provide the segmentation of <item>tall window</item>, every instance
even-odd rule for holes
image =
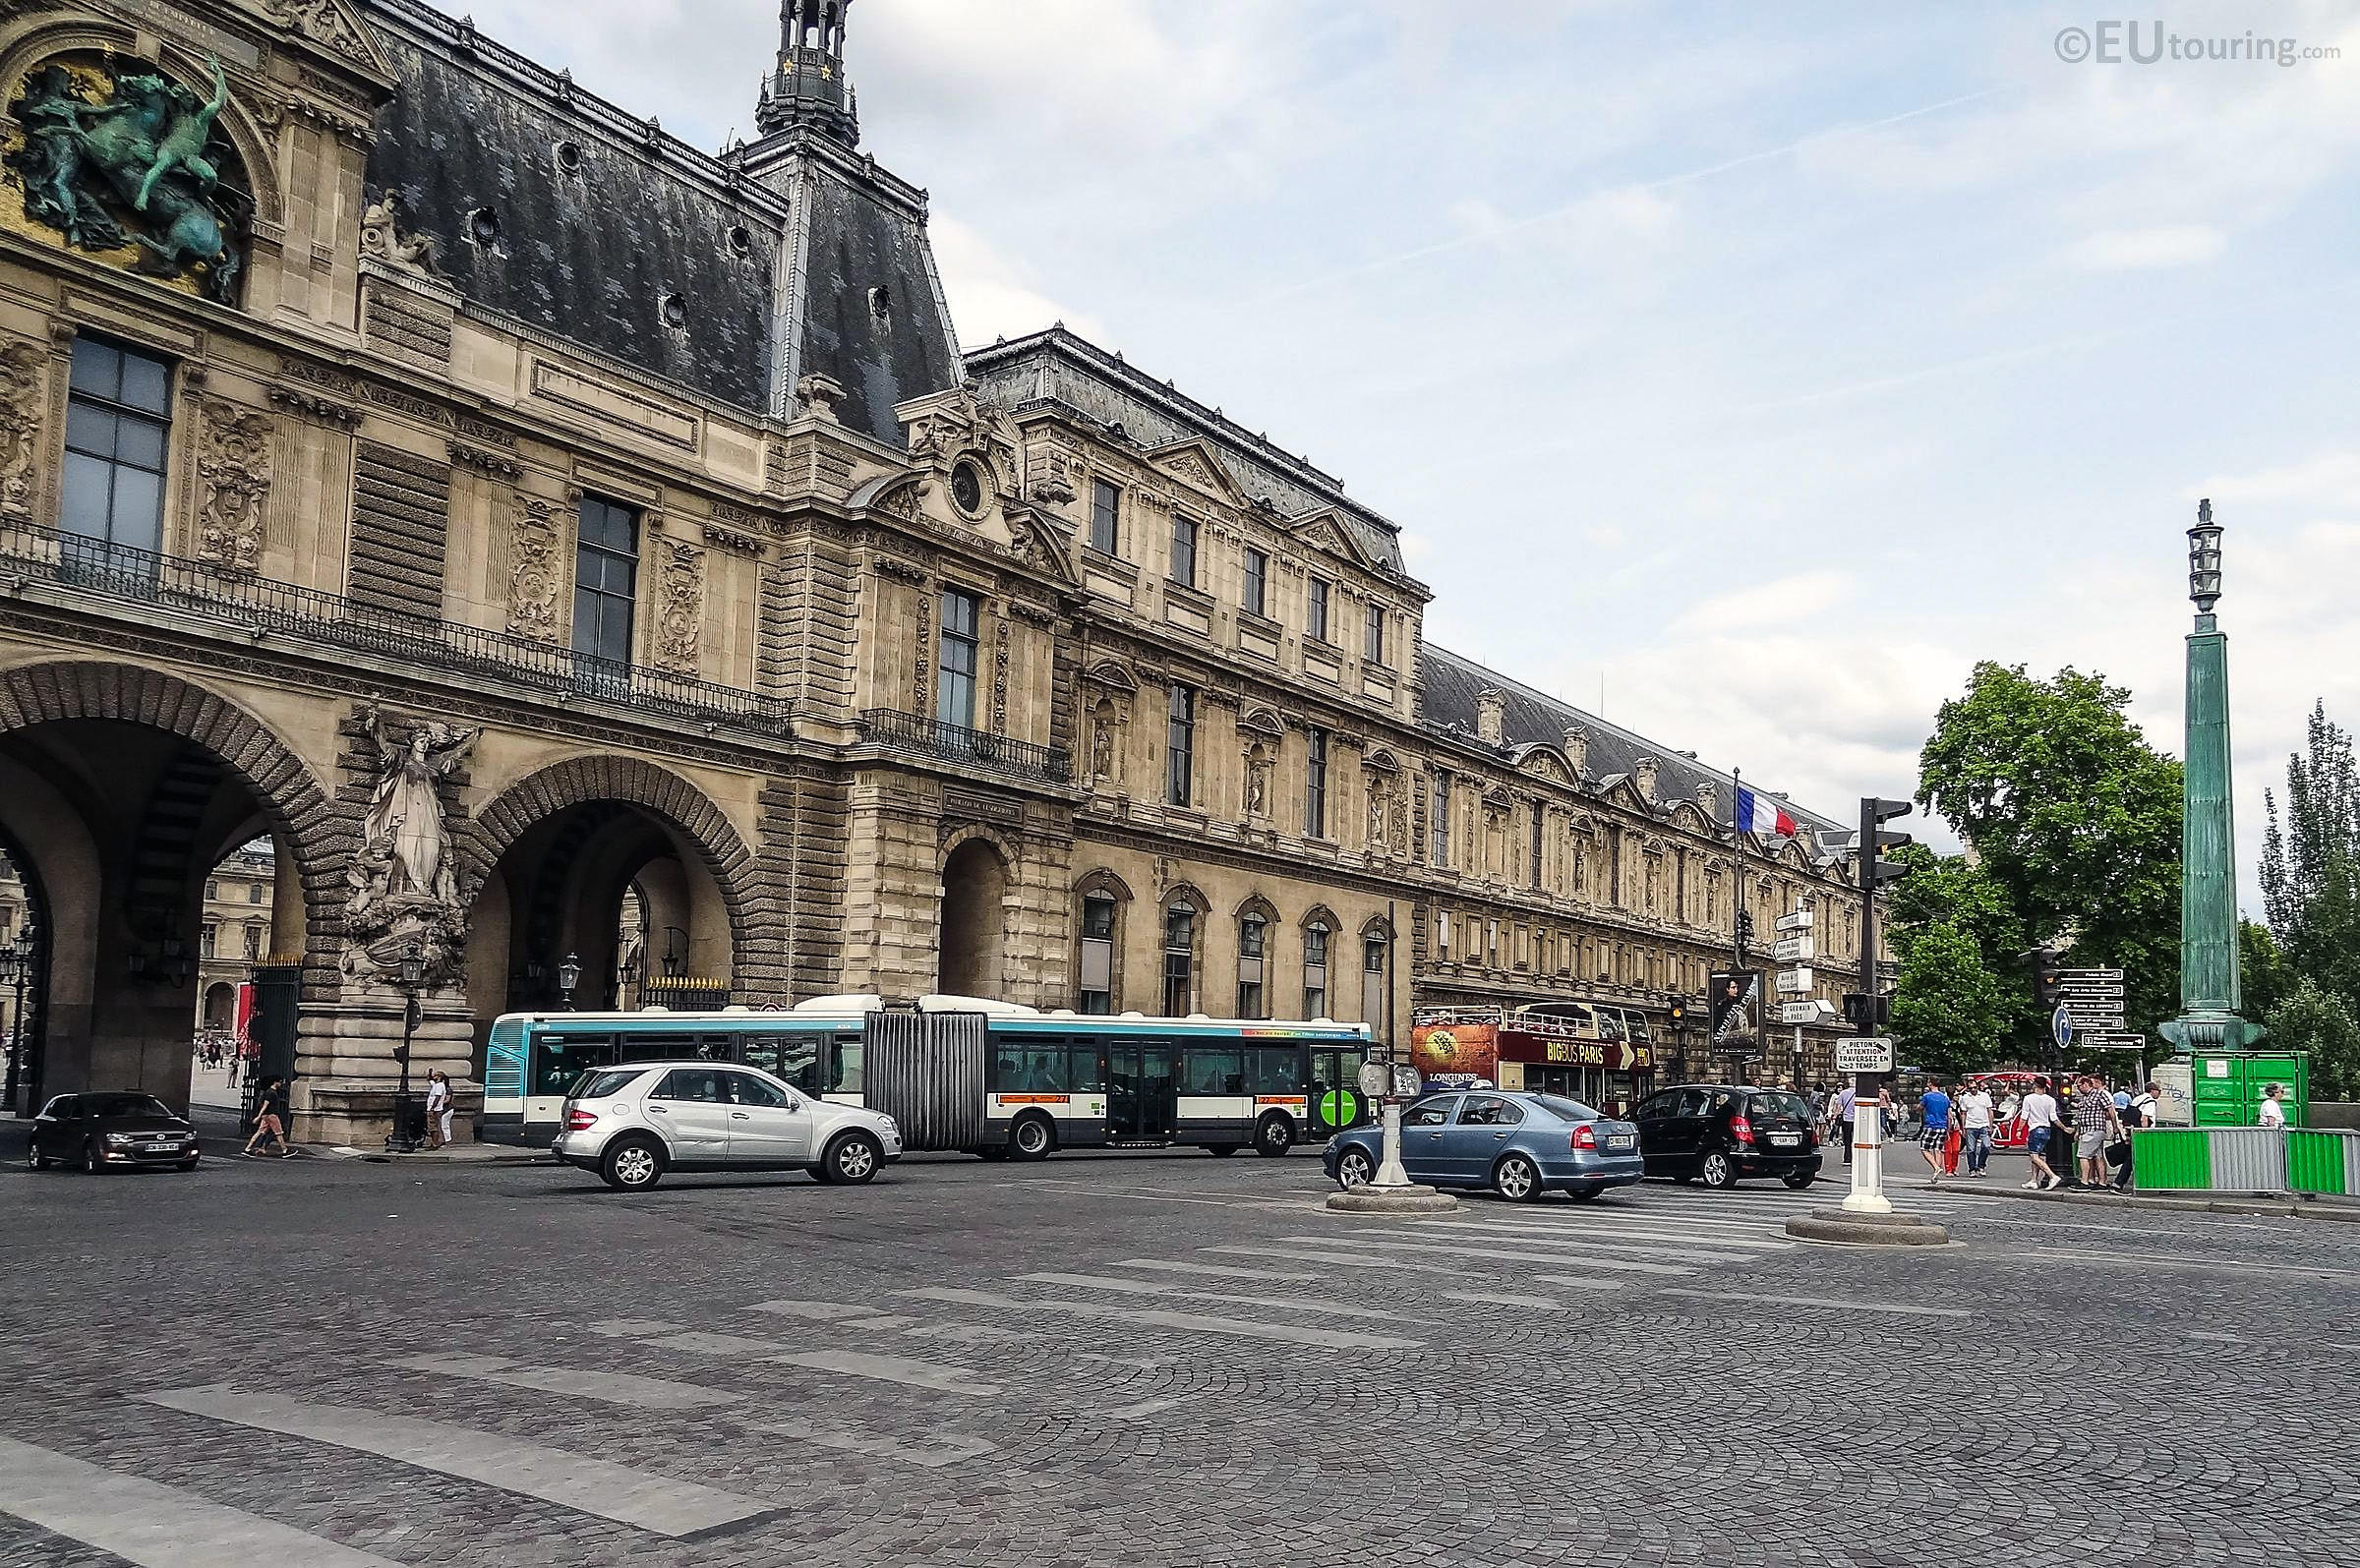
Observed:
[[[1265,916],[1250,912],[1240,917],[1239,932],[1238,1017],[1249,1019],[1267,1017],[1265,968],[1268,925]]]
[[[1543,878],[1545,809],[1536,802],[1530,810],[1529,835],[1529,881],[1536,890],[1542,886]]]
[[[264,901],[265,885],[259,882],[247,884],[247,902],[252,903],[259,903]]]
[[[259,923],[249,923],[243,927],[243,956],[248,961],[258,960],[261,955],[263,929]]]
[[[1169,687],[1167,732],[1167,801],[1172,805],[1185,807],[1191,804],[1193,789],[1193,760],[1196,714],[1196,692],[1186,684],[1174,683]]]
[[[112,545],[153,552],[161,550],[165,459],[169,431],[170,367],[164,361],[94,339],[77,337],[72,353],[61,524],[64,532]]]
[[[1093,482],[1090,544],[1093,550],[1108,555],[1117,553],[1118,539],[1117,526],[1122,493],[1118,487],[1102,479]]]
[[[1194,587],[1197,580],[1197,550],[1200,526],[1197,520],[1175,512],[1173,522],[1170,575],[1175,581]]]
[[[940,625],[937,654],[939,674],[936,696],[936,720],[943,724],[968,728],[974,728],[979,646],[978,625],[979,605],[976,596],[948,588],[940,596],[939,611]]]
[[[1197,913],[1188,904],[1174,904],[1165,913],[1163,951],[1163,1015],[1169,1016],[1183,1016],[1193,1011],[1193,972]]]
[[[1329,621],[1328,617],[1330,586],[1325,579],[1314,577],[1309,580],[1309,606],[1307,621],[1307,632],[1313,638],[1323,642],[1328,641]]]
[[[1311,837],[1325,837],[1327,832],[1327,814],[1329,735],[1324,729],[1312,728],[1307,731],[1308,750],[1305,808],[1305,834]]]
[[[209,958],[216,957],[218,929],[214,924],[205,924],[201,931],[200,954],[201,958]]]
[[[1384,937],[1372,935],[1364,939],[1363,998],[1362,1005],[1363,1019],[1373,1026],[1382,1028],[1386,1023],[1388,966],[1388,945]]]
[[[1304,1015],[1307,1019],[1328,1016],[1328,974],[1329,931],[1324,923],[1316,921],[1306,926],[1304,938]]]
[[[1451,784],[1449,775],[1438,773],[1434,780],[1430,828],[1432,864],[1440,869],[1449,865],[1449,840],[1451,825]]]
[[[1245,610],[1258,616],[1267,616],[1267,586],[1268,559],[1267,552],[1257,549],[1249,548],[1244,551],[1244,588],[1241,602]]]
[[[1104,1016],[1112,1013],[1112,980],[1116,908],[1114,899],[1093,894],[1085,898],[1082,904],[1081,964],[1078,1011],[1084,1015]]]
[[[1367,608],[1364,647],[1365,662],[1380,665],[1385,664],[1385,648],[1386,612],[1383,605],[1371,604]]]
[[[220,899],[219,883],[213,880],[209,880],[206,883],[205,896],[207,900],[216,900]]]
[[[1452,932],[1452,917],[1448,910],[1439,910],[1436,917],[1438,956],[1446,962],[1450,956]]]
[[[580,504],[572,649],[578,654],[611,666],[627,667],[631,661],[639,514],[630,508],[594,497],[585,497]]]

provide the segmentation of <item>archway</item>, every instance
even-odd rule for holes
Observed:
[[[206,986],[201,1003],[199,1027],[206,1031],[227,1032],[235,1027],[235,987],[226,981],[216,980]]]
[[[30,856],[0,826],[0,1114],[30,1114],[22,1103],[39,1077],[48,971],[46,958],[50,920],[47,898]]]
[[[295,929],[310,930],[304,907],[320,897],[326,841],[337,829],[324,797],[299,760],[252,715],[203,688],[156,671],[92,661],[17,668],[0,674],[0,823],[46,893],[46,999],[36,1072],[28,1075],[19,1103],[48,1094],[96,1087],[143,1090],[178,1107],[188,1106],[206,875],[233,847],[266,833],[297,874]]]
[[[998,998],[1006,986],[1003,956],[1008,865],[991,841],[977,837],[954,846],[944,863],[938,989],[947,994]]]

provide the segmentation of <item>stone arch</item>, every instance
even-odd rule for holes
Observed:
[[[937,990],[946,994],[997,998],[1007,989],[1008,892],[1016,877],[1016,859],[999,835],[979,825],[970,825],[945,837],[938,868],[941,884],[937,950],[939,958]]]
[[[969,823],[961,826],[943,836],[938,851],[937,872],[947,867],[954,853],[969,842],[983,841],[996,852],[1008,875],[1012,878],[1018,874],[1022,858],[1015,846],[996,828],[980,823]]]

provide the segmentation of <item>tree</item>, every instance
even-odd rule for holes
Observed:
[[[2345,1000],[2305,975],[2266,1018],[2269,1043],[2272,1050],[2305,1051],[2311,1053],[2311,1092],[2313,1099],[2348,1100],[2360,1097],[2360,1020]]]
[[[2294,983],[2286,958],[2268,926],[2242,918],[2239,923],[2239,968],[2243,1016],[2257,1021],[2266,1020]]]
[[[1982,951],[1975,936],[1945,921],[1915,932],[1900,965],[1891,1025],[1898,1050],[1908,1062],[1938,1073],[1955,1073],[1989,1066],[1996,1060],[2014,1012],[2002,984],[1986,965]]]
[[[1975,668],[1964,696],[1944,704],[1920,757],[1919,798],[1974,849],[1977,871],[1998,891],[2018,927],[2035,941],[2066,936],[2075,963],[2124,968],[2128,1023],[2143,1032],[2177,1012],[2182,779],[2180,763],[2155,751],[2126,715],[2130,692],[2068,667],[2046,681],[1986,661]],[[2001,956],[1985,949],[1986,966],[1998,967]]]
[[[2305,754],[2289,756],[2283,818],[2275,794],[2265,792],[2268,817],[2261,872],[2270,926],[2292,973],[2311,978],[2360,1013],[2360,781],[2350,734],[2329,720],[2322,703],[2310,715]]]

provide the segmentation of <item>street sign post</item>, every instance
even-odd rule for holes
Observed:
[[[2051,1016],[2051,1035],[2058,1048],[2063,1049],[2071,1046],[2074,1036],[2074,1020],[2067,1007],[2059,1006]]]
[[[1781,1004],[1780,1021],[1785,1024],[1822,1024],[1834,1021],[1841,1015],[1833,1005],[1818,999],[1805,1000]]]
[[[1807,962],[1815,957],[1814,939],[1807,934],[1783,937],[1773,945],[1772,956],[1774,960],[1787,963]]]
[[[1814,917],[1811,909],[1800,909],[1776,919],[1775,931],[1782,934],[1808,931],[1812,929]]]
[[[1776,988],[1779,992],[1788,994],[1808,993],[1813,987],[1813,971],[1808,965],[1778,971],[1776,978]]]
[[[1885,1074],[1894,1070],[1894,1043],[1890,1037],[1863,1036],[1837,1042],[1835,1049],[1835,1064],[1838,1072],[1848,1074]]]

